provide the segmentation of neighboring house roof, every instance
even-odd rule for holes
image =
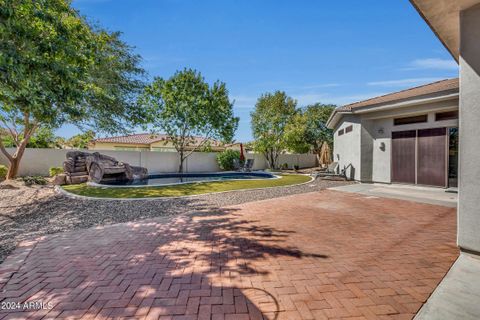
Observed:
[[[133,144],[142,144],[149,145],[156,142],[167,141],[169,136],[162,134],[140,133],[142,134],[134,134],[130,135],[100,138],[92,140],[92,144],[93,143],[99,142],[104,143]],[[222,143],[219,141],[213,139],[209,139],[210,143],[215,146],[220,146]],[[195,144],[200,144],[205,139],[202,137],[194,137],[195,141]]]
[[[458,77],[453,79],[447,79],[408,89],[357,102],[342,106],[334,110],[334,111],[327,122],[327,126],[331,127],[333,119],[340,114],[345,113],[355,113],[356,110],[366,108],[373,108],[402,102],[417,99],[435,96],[440,96],[459,93],[459,81]]]

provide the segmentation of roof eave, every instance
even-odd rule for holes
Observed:
[[[454,93],[450,93],[441,95],[437,95],[433,97],[423,98],[415,98],[402,101],[392,101],[391,103],[387,103],[371,106],[367,106],[354,109],[352,111],[353,114],[359,114],[380,111],[387,109],[392,109],[420,105],[448,100],[458,98],[459,94],[458,91]]]
[[[448,100],[458,98],[459,94],[458,92],[454,93],[450,93],[427,98],[419,99],[410,99],[406,101],[397,102],[391,103],[387,103],[371,106],[367,106],[356,109],[352,109],[351,111],[341,111],[335,110],[332,114],[328,120],[326,124],[329,129],[334,129],[344,114],[361,114],[374,112],[381,111],[398,108],[402,108],[411,106],[420,105]]]
[[[150,146],[153,142],[152,143],[134,142],[116,141],[101,141],[97,140],[93,142],[94,144],[98,142],[99,143],[117,144],[137,145]]]
[[[326,123],[327,128],[334,130],[336,126],[344,114],[352,114],[352,112],[350,111],[346,111],[334,110],[330,116]]]
[[[410,2],[417,12],[430,28],[435,35],[446,49],[456,61],[458,64],[459,60],[459,57],[458,50],[454,50],[454,48],[452,48],[446,43],[444,39],[441,35],[426,16],[425,15],[424,13],[415,2],[417,0],[409,0]]]
[[[459,61],[460,51],[460,17],[462,12],[480,4],[480,0],[409,0],[412,5],[423,19],[452,56],[457,62]]]

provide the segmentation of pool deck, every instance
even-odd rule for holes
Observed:
[[[458,200],[458,194],[442,188],[418,186],[394,184],[362,183],[358,183],[356,184],[346,185],[332,188],[332,190],[362,194],[374,197],[380,197],[411,201],[436,205],[446,206],[456,208]]]
[[[0,299],[5,302],[40,301],[47,305],[47,309],[21,308],[0,311],[0,318],[13,319],[63,318],[68,319],[225,319],[411,319],[427,299],[458,256],[455,240],[456,215],[454,208],[331,190],[326,190],[212,209],[201,209],[177,216],[150,219],[49,235],[23,243],[0,267]]]
[[[460,256],[442,281],[428,300],[424,305],[415,318],[415,320],[478,320],[480,316],[480,260],[477,255],[472,255],[462,252]]]

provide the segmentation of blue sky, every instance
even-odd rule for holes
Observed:
[[[220,80],[226,82],[231,98],[235,100],[235,113],[241,118],[236,138],[239,142],[251,140],[250,115],[259,94],[282,89],[298,101],[300,106],[315,102],[332,103],[340,105],[446,78],[457,77],[458,69],[454,61],[407,0],[322,1],[292,0],[74,0],[73,4],[83,14],[110,30],[123,32],[123,39],[134,47],[144,59],[143,65],[151,78],[155,76],[169,77],[177,70],[187,67],[199,70],[209,82]],[[79,131],[70,126],[59,129],[58,134],[68,137]]]

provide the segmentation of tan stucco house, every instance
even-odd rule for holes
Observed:
[[[448,79],[343,106],[335,110],[326,125],[334,131],[334,161],[338,162],[340,169],[346,168],[347,175],[353,179],[364,182],[400,183],[447,187],[457,187],[459,83],[459,79]]]
[[[140,133],[130,135],[100,138],[92,140],[89,144],[88,149],[93,150],[108,150],[131,151],[145,151],[168,152],[176,152],[176,149],[167,135],[163,134]],[[222,151],[228,148],[237,149],[237,144],[223,144],[219,141],[212,139],[204,142],[205,139],[201,137],[195,137],[193,143],[191,143],[187,150],[192,150],[202,144],[198,151],[208,150],[215,152]]]
[[[416,315],[414,320],[475,320],[480,318],[480,139],[480,0],[410,0],[411,3],[459,65],[459,83],[454,85],[455,81],[451,80],[390,95],[391,101],[384,101],[381,97],[376,100],[363,102],[337,111],[328,124],[336,131],[336,151],[344,165],[349,161],[343,158],[347,153],[342,149],[345,143],[341,138],[351,139],[354,151],[351,161],[355,160],[359,171],[353,175],[358,180],[374,180],[396,181],[397,160],[408,168],[407,172],[412,172],[413,157],[417,158],[415,175],[409,176],[405,174],[400,178],[408,179],[410,183],[424,183],[425,172],[417,172],[426,169],[419,163],[418,158],[429,157],[424,151],[434,150],[432,154],[441,155],[439,144],[443,145],[445,140],[449,139],[441,128],[453,128],[457,119],[436,120],[436,113],[453,112],[458,108],[458,183],[457,240],[460,255],[448,273]],[[405,120],[397,121],[397,127],[392,119],[407,119],[419,114],[428,114],[416,120],[421,122],[404,124]],[[442,172],[430,158],[433,175]],[[375,117],[374,115],[393,111],[392,117]],[[394,151],[397,147],[400,151],[406,149],[416,153],[402,152],[403,156],[397,155]],[[418,104],[419,100],[432,99],[442,99]],[[385,158],[383,173],[380,172],[381,164],[381,157]],[[446,144],[446,155],[450,155],[450,146]],[[444,166],[449,159],[438,159]],[[423,230],[412,230],[412,237]],[[423,146],[413,148],[413,141]],[[410,108],[409,112],[402,115],[404,108]],[[410,96],[399,97],[410,92]],[[433,91],[420,92],[429,88]],[[424,135],[430,136],[424,141]],[[390,157],[387,149],[390,145]],[[343,128],[343,135],[338,136]],[[399,126],[405,126],[400,131]],[[420,216],[424,212],[417,212]]]

